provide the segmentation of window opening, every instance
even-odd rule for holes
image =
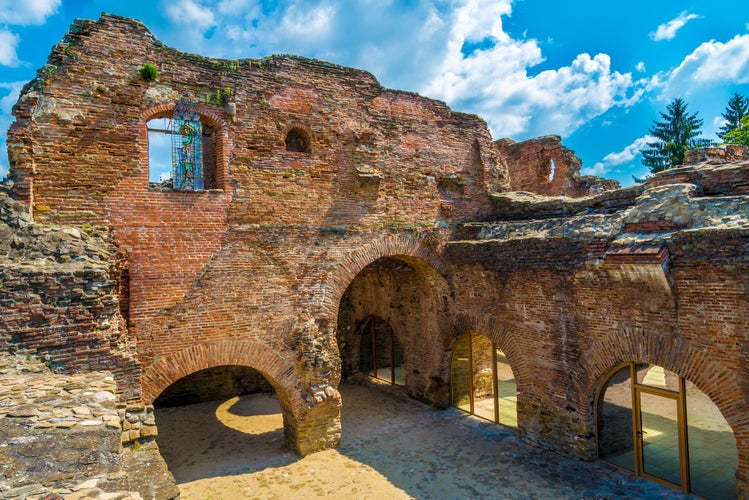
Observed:
[[[147,121],[149,166],[149,182],[156,183],[161,183],[170,179],[172,175],[172,161],[171,144],[172,126],[170,118],[157,118]]]
[[[456,342],[451,359],[451,404],[457,408],[490,421],[511,427],[517,428],[517,387],[514,375],[504,353],[487,336],[470,332],[464,335]]]
[[[378,317],[373,316],[365,320],[360,327],[361,336],[360,351],[360,371],[366,373],[371,377],[386,381],[394,385],[405,386],[405,364],[403,348],[386,321]]]
[[[692,493],[708,499],[727,499],[736,498],[735,472],[738,465],[738,451],[732,430],[710,398],[690,382],[674,373],[655,365],[628,363],[614,370],[603,386],[597,400],[596,422],[598,458],[606,462],[679,489],[685,493]]]
[[[310,149],[309,140],[306,133],[296,127],[288,132],[285,141],[285,147],[287,152],[296,152],[309,153]]]

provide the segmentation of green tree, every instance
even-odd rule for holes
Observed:
[[[653,174],[673,167],[682,164],[687,150],[711,145],[711,141],[699,138],[703,121],[697,117],[697,113],[690,115],[687,111],[687,104],[683,99],[675,97],[667,107],[667,113],[660,113],[662,121],[654,121],[652,126],[648,131],[657,141],[648,142],[648,149],[642,150],[642,163],[649,168],[650,173]],[[635,178],[638,182],[643,180]]]
[[[731,131],[740,127],[743,118],[749,114],[749,99],[737,93],[735,93],[729,100],[725,112],[720,115],[726,120],[726,121],[717,134],[720,138],[725,140],[725,136]]]
[[[742,117],[738,126],[725,133],[723,138],[727,144],[740,144],[745,146],[749,146],[749,114]]]

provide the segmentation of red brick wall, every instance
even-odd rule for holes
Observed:
[[[581,160],[575,156],[573,151],[563,146],[559,136],[546,136],[515,143],[510,139],[502,139],[495,142],[498,151],[508,170],[510,181],[510,188],[514,191],[524,191],[552,196],[562,196],[579,197],[596,194],[620,188],[618,182],[591,176],[580,176]]]

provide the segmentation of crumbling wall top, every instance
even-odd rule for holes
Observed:
[[[505,138],[494,142],[503,161],[507,166],[510,182],[510,189],[514,191],[527,191],[550,196],[561,195],[576,197],[591,195],[619,188],[618,182],[590,176],[580,176],[581,160],[575,156],[574,152],[562,145],[560,136],[549,135],[518,142]]]

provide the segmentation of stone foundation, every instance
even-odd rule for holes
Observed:
[[[129,422],[140,418],[117,408],[116,385],[111,375],[99,372],[84,373],[68,376],[51,373],[45,361],[26,354],[0,354],[0,441],[5,445],[0,448],[0,495],[4,498],[46,498],[63,496],[67,498],[95,497],[106,494],[116,494],[117,498],[169,499],[179,497],[179,492],[151,437],[156,434],[151,412],[142,423]],[[123,423],[139,429],[136,435],[123,429]],[[122,448],[126,435],[129,448]]]

